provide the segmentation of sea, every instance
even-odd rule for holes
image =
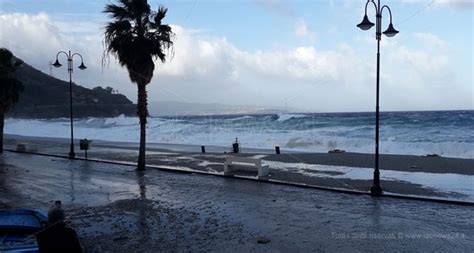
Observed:
[[[272,149],[277,145],[283,150],[310,152],[327,152],[334,149],[340,149],[349,152],[373,153],[375,145],[375,113],[371,112],[363,113],[293,113],[250,115],[220,115],[149,117],[147,128],[147,142],[154,143],[230,146],[237,138],[242,148],[251,148]],[[437,154],[441,156],[474,159],[474,110],[461,111],[382,112],[380,119],[380,152],[388,154],[403,154],[416,155]],[[139,118],[122,116],[112,118],[84,118],[74,120],[74,137],[108,141],[139,142]],[[5,133],[28,136],[57,137],[69,138],[70,131],[69,118],[47,119],[21,119],[7,118],[5,124]]]

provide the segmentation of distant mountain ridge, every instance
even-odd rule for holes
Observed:
[[[17,78],[23,82],[24,90],[20,95],[19,102],[12,107],[6,116],[21,118],[52,118],[69,117],[69,82],[63,81],[42,72],[25,63],[18,68],[16,74]],[[75,118],[94,117],[115,117],[123,114],[129,116],[136,116],[136,105],[125,96],[121,94],[114,94],[112,88],[106,88],[98,87],[91,89],[86,88],[79,85],[73,84],[73,112]]]
[[[7,117],[22,118],[56,118],[69,117],[69,82],[63,81],[40,71],[25,63],[18,68],[16,74],[17,78],[22,81],[25,89],[20,95],[20,101],[14,105],[7,114]],[[99,86],[92,89],[89,89],[73,83],[73,112],[75,118],[98,117],[116,117],[120,115],[131,116],[136,116],[136,105],[125,96],[114,92],[111,87],[103,88]],[[240,114],[261,114],[284,113],[297,110],[292,108],[258,106],[244,105],[230,105],[215,103],[191,103],[172,101],[149,102],[150,116],[198,115],[217,115]]]
[[[230,105],[215,103],[194,103],[171,101],[161,101],[157,102],[150,102],[149,106],[150,116],[164,116],[187,115],[225,115],[236,114],[234,115],[243,114],[271,114],[292,112],[298,110],[293,108],[283,108],[263,106],[241,105]]]

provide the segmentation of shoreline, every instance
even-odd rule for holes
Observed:
[[[470,182],[474,181],[474,159],[466,159],[400,155],[380,155],[381,183],[384,191],[388,193],[474,202],[474,188]],[[284,152],[278,156],[269,150],[258,150],[258,152],[246,152],[232,155],[262,159],[262,166],[268,166],[270,170],[269,179],[279,181],[328,188],[339,188],[354,191],[367,192],[372,184],[374,155],[370,154],[352,153],[288,153]],[[146,162],[153,167],[192,172],[200,172],[223,175],[223,164],[229,154],[223,152],[222,147],[216,147],[208,153],[197,152],[201,146],[173,144],[149,144],[147,150]],[[94,141],[88,153],[88,158],[95,159],[122,162],[132,165],[137,161],[138,151],[135,143]],[[18,142],[28,143],[27,146],[36,146],[36,152],[67,157],[69,150],[69,140],[56,138],[13,136],[6,136],[5,147],[14,150]],[[256,178],[256,169],[250,170],[239,167],[235,175]],[[79,158],[83,158],[85,154],[77,146],[75,155]]]
[[[474,175],[474,159],[466,158],[459,158],[439,156],[434,157],[415,155],[395,154],[380,154],[380,169],[413,172],[446,173],[469,175]],[[273,161],[292,163],[303,163],[312,164],[366,168],[374,168],[374,154],[353,152],[331,153],[291,151],[285,150],[280,148],[281,154],[277,155],[273,149],[243,148],[243,152],[239,154],[245,156],[262,155],[266,155],[265,159]],[[202,154],[200,145],[184,144],[154,143],[147,143],[147,152],[177,152],[185,154],[200,155],[219,155],[230,154],[230,147],[214,146],[206,146],[206,153]],[[65,152],[58,147],[65,146],[69,147],[69,139],[65,138],[45,137],[34,137],[17,135],[5,134],[5,145],[15,148],[16,142],[32,142],[40,149],[47,146],[54,151],[56,149],[50,145],[55,144],[57,152]],[[117,142],[97,140],[93,140],[89,154],[93,154],[95,148],[101,148],[114,149],[132,152],[134,151],[138,152],[138,143],[128,142]],[[75,139],[76,149],[76,153],[80,155],[82,153],[79,149],[79,139]]]

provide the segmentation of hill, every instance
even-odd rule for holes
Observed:
[[[24,90],[21,94],[19,102],[12,107],[6,116],[21,118],[50,118],[69,117],[69,83],[55,78],[40,71],[25,63],[19,67],[16,73],[17,78],[23,82]],[[91,89],[86,88],[79,85],[73,84],[73,109],[75,118],[94,117],[115,117],[121,114],[132,116],[136,116],[136,106],[125,96],[121,94],[114,94],[112,88],[106,88],[98,87]]]
[[[153,116],[163,116],[186,115],[217,115],[240,114],[270,114],[294,112],[299,110],[295,109],[296,108],[275,107],[248,105],[229,105],[217,103],[190,103],[174,101],[161,101],[157,102],[150,102],[149,107],[150,114]]]

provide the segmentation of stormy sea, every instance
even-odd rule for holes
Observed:
[[[147,142],[154,143],[186,144],[201,145],[230,146],[237,137],[243,149],[252,148],[273,149],[276,145],[285,150],[308,152],[326,152],[333,149],[341,149],[349,152],[374,153],[375,113],[293,113],[250,115],[174,116],[148,118]],[[380,120],[380,152],[388,154],[402,154],[417,155],[436,154],[447,157],[466,158],[474,159],[474,111],[434,111],[412,112],[382,112]],[[139,122],[137,117],[120,116],[113,118],[83,118],[74,120],[75,138],[84,138],[109,141],[139,142]],[[15,119],[11,118],[6,120],[5,133],[27,136],[54,137],[69,137],[69,118],[47,119]]]

